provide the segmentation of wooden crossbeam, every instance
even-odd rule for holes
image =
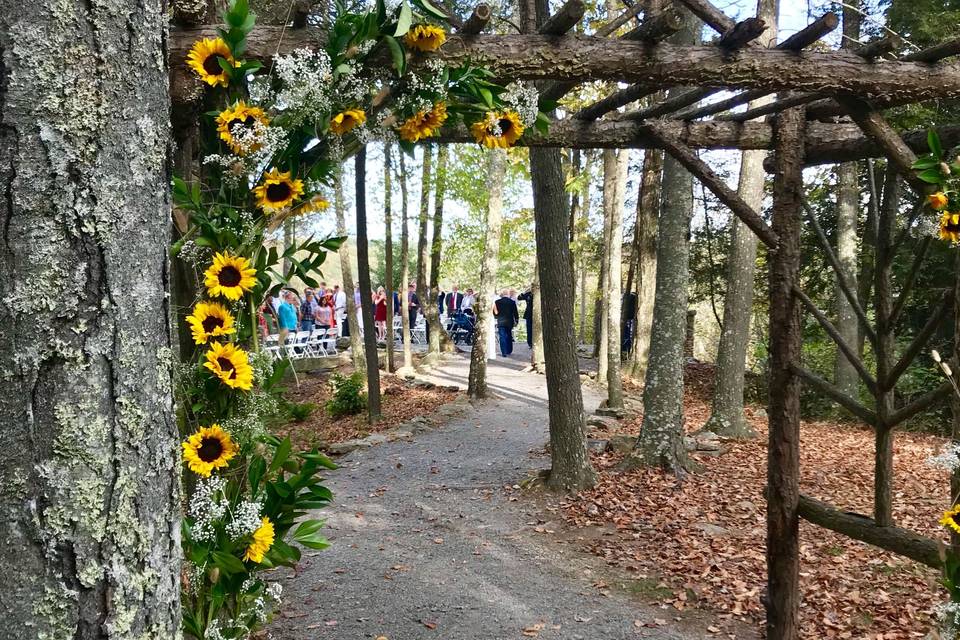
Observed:
[[[680,0],[689,10],[706,24],[722,35],[735,27],[735,21],[720,10],[707,0]]]
[[[795,363],[791,365],[791,370],[807,384],[835,402],[871,426],[877,426],[877,417],[876,413],[841,391],[836,386],[805,368]]]
[[[762,89],[752,89],[733,96],[724,100],[685,110],[679,112],[673,115],[676,119],[687,120],[694,120],[725,111],[761,98],[770,94],[770,91]]]
[[[462,27],[458,30],[458,34],[463,35],[472,35],[479,34],[486,26],[489,22],[492,16],[492,11],[489,5],[481,3],[476,6],[468,19],[464,22]]]
[[[908,347],[881,383],[885,390],[893,389],[897,381],[913,361],[926,346],[936,330],[940,325],[950,314],[953,310],[954,289],[950,287],[945,292],[940,307],[929,318],[922,328],[913,339]]]
[[[586,9],[585,5],[582,0],[567,0],[567,2],[540,27],[539,33],[545,35],[553,35],[557,36],[565,34],[577,24],[582,19]]]
[[[678,32],[682,26],[682,16],[676,11],[671,8],[647,18],[639,25],[622,36],[622,39],[643,42],[650,44],[659,42]]]
[[[931,63],[936,62],[945,58],[960,54],[960,37],[955,39],[932,46],[926,49],[903,56],[900,60]]]
[[[657,93],[659,89],[649,87],[645,85],[632,85],[624,89],[616,92],[580,110],[572,117],[584,121],[593,121],[612,111],[648,96]]]

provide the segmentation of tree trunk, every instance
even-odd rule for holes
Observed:
[[[587,318],[587,289],[586,242],[580,238],[587,235],[587,231],[589,224],[589,214],[591,205],[590,194],[592,161],[592,154],[588,152],[585,156],[584,169],[584,181],[581,211],[581,217],[577,229],[578,240],[575,245],[577,249],[580,274],[580,292],[579,303],[580,319],[578,344],[584,344],[586,340]]]
[[[610,202],[615,196],[617,174],[616,151],[612,150],[603,150],[602,155],[603,183],[603,224],[600,266],[596,296],[596,303],[599,309],[596,316],[597,323],[595,327],[595,356],[598,362],[597,380],[606,384],[609,361],[608,352],[609,341],[608,336],[609,327],[608,320],[608,301],[605,296],[608,286],[610,258],[611,234],[611,209]]]
[[[756,272],[757,236],[735,215],[732,220],[731,238],[728,259],[722,330],[718,349],[715,388],[712,401],[712,412],[704,428],[727,438],[751,438],[757,436],[746,422],[743,411],[744,380],[747,350],[750,342],[750,326],[753,313],[754,281]],[[765,173],[763,163],[767,154],[763,151],[743,151],[741,161],[737,194],[756,211],[761,211],[764,194]],[[772,46],[776,43],[779,0],[759,0],[757,14],[767,25],[767,29],[758,41],[763,46]],[[767,96],[750,102],[748,109],[772,102],[772,97]]]
[[[385,235],[385,280],[384,284],[386,299],[386,350],[385,373],[391,373],[395,372],[394,359],[394,333],[393,324],[394,320],[393,275],[392,203],[392,179],[391,144],[387,141],[384,145],[384,213]]]
[[[639,224],[637,247],[637,312],[634,330],[630,375],[635,380],[644,381],[646,376],[656,287],[658,221],[660,206],[660,193],[664,155],[662,151],[645,150],[638,202],[637,219]]]
[[[169,276],[170,208],[168,162],[170,133],[165,38],[169,16],[158,4],[117,1],[107,5],[1,0],[0,11],[0,194],[4,249],[0,263],[0,355],[4,385],[0,405],[0,433],[6,446],[0,464],[4,481],[0,507],[3,524],[2,578],[4,637],[87,639],[178,638],[181,555],[178,438],[172,407],[170,309],[165,295]]]
[[[801,344],[800,303],[792,290],[799,283],[801,214],[803,182],[802,173],[804,109],[793,108],[783,112],[776,120],[777,138],[772,227],[778,238],[777,251],[772,253],[769,277],[769,346],[770,360],[769,425],[767,467],[767,628],[767,638],[794,640],[798,637],[799,584],[799,526],[797,513],[799,497],[800,381],[790,368],[800,360]]]
[[[292,216],[285,219],[282,224],[283,230],[283,249],[285,251],[295,243],[296,229],[295,219]],[[284,275],[289,274],[292,268],[292,256],[284,257],[283,264],[283,269]]]
[[[350,332],[351,356],[356,371],[363,371],[365,367],[362,336],[360,331],[358,310],[355,303],[355,291],[356,287],[353,277],[351,260],[349,250],[349,242],[345,241],[338,250],[340,261],[343,284],[343,289],[346,299],[346,318]],[[334,194],[334,200],[337,232],[339,236],[346,237],[345,210],[346,206],[343,190],[343,169],[342,164],[335,173]]]
[[[641,433],[634,450],[624,462],[624,467],[640,466],[655,466],[681,474],[688,463],[683,441],[684,430],[683,404],[684,350],[688,300],[689,250],[689,230],[693,207],[693,178],[675,158],[667,157],[664,162],[657,256],[656,288],[648,363],[643,395],[644,415]],[[697,43],[700,38],[701,21],[688,12],[683,11],[683,28],[676,36],[676,43]],[[668,94],[669,98],[686,90],[673,88]]]
[[[546,365],[544,351],[543,320],[543,309],[540,303],[541,291],[539,273],[535,270],[534,276],[531,285],[531,290],[533,297],[531,303],[533,306],[532,310],[531,327],[532,332],[531,341],[532,345],[531,354],[531,363],[535,371],[541,373],[545,373]]]
[[[433,301],[437,301],[440,291],[439,286],[442,246],[443,209],[446,183],[446,171],[449,145],[440,145],[438,149],[435,177],[433,232],[431,247],[429,285]],[[431,326],[430,348],[432,353],[447,352],[455,352],[455,347],[441,324],[438,311],[434,315],[435,324]]]
[[[604,199],[605,218],[609,218],[610,235],[606,252],[607,258],[607,279],[604,297],[606,301],[607,347],[607,407],[615,409],[623,408],[623,391],[621,375],[621,302],[623,226],[622,215],[629,161],[629,151],[624,150],[619,152],[604,152],[604,165],[605,177],[608,172],[607,164],[611,164],[609,171],[613,177],[612,185],[613,189],[609,196],[605,184]]]
[[[406,167],[404,153],[399,153],[400,167],[401,204],[402,214],[401,247],[402,274],[399,290],[401,295],[401,312],[403,351],[403,364],[402,371],[404,375],[411,374],[413,370],[411,335],[412,328],[409,321],[409,303],[408,288],[410,275],[409,270],[409,243],[408,220],[408,187]]]
[[[487,340],[494,330],[492,310],[498,268],[503,202],[503,192],[505,177],[506,151],[499,149],[487,151],[488,197],[486,220],[486,233],[484,245],[480,284],[475,305],[477,322],[471,355],[467,393],[472,398],[485,398],[489,395],[486,378]]]
[[[432,341],[435,337],[433,328],[438,322],[437,298],[431,294],[428,280],[429,274],[427,270],[429,258],[429,248],[428,241],[430,188],[432,181],[432,157],[433,145],[426,144],[423,149],[419,227],[417,278],[417,292],[420,299],[421,311],[427,322],[431,340],[428,351],[436,353],[432,346]],[[437,351],[440,343],[437,342]]]
[[[380,382],[377,343],[372,302],[367,232],[366,199],[366,146],[362,146],[355,157],[355,185],[356,189],[355,204],[357,220],[357,245],[358,275],[360,291],[364,349],[366,364],[368,421],[371,425],[381,418]]]

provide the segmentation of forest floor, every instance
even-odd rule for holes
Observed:
[[[522,492],[521,485],[549,463],[543,451],[547,436],[545,377],[523,371],[528,353],[521,344],[511,359],[493,361],[488,371],[492,391],[498,395],[438,428],[416,435],[412,441],[400,440],[353,452],[336,460],[341,467],[329,475],[327,483],[336,496],[333,505],[324,511],[331,548],[305,554],[297,572],[276,572],[285,589],[283,611],[269,629],[277,640],[354,639],[416,640],[430,638],[450,640],[508,640],[530,638],[581,640],[641,638],[683,640],[719,637],[707,629],[716,624],[716,615],[691,608],[682,612],[669,605],[652,605],[649,580],[635,578],[580,549],[588,541],[564,525],[555,498],[547,498],[539,491]],[[465,386],[468,358],[456,355],[424,377],[437,384]],[[731,620],[725,623],[726,637],[758,638],[755,627]],[[591,410],[600,402],[596,393],[585,387],[585,404]]]

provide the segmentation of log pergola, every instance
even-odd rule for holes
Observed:
[[[932,239],[917,240],[913,265],[894,295],[892,269],[894,254],[908,242],[908,229],[921,213],[926,188],[910,170],[918,152],[926,151],[925,131],[898,133],[882,116],[881,109],[935,99],[960,99],[960,63],[943,61],[960,53],[960,39],[894,58],[903,43],[891,35],[840,52],[806,49],[838,26],[838,16],[829,12],[771,49],[754,44],[766,26],[758,17],[736,22],[705,0],[677,0],[660,13],[640,17],[640,2],[591,35],[569,35],[586,11],[582,0],[570,0],[534,34],[483,35],[492,12],[480,4],[467,20],[450,19],[458,30],[437,53],[409,59],[415,65],[434,55],[451,64],[468,61],[483,64],[503,78],[540,81],[541,95],[557,100],[583,82],[603,80],[629,84],[579,111],[556,118],[547,134],[525,136],[523,145],[572,148],[660,148],[675,158],[758,236],[769,252],[770,368],[767,503],[767,637],[785,640],[798,638],[799,578],[799,518],[937,568],[942,563],[936,541],[895,526],[892,513],[892,429],[949,396],[948,383],[906,405],[897,405],[895,389],[899,379],[942,323],[955,312],[954,288],[947,288],[926,325],[900,355],[895,349],[894,332]],[[874,430],[876,440],[874,510],[870,516],[846,512],[799,492],[800,385],[809,385],[861,419]],[[804,198],[802,172],[805,166],[885,156],[888,169],[881,189],[872,190],[868,213],[875,249],[872,312],[847,280],[821,226]],[[870,372],[853,345],[847,344],[822,310],[803,292],[799,278],[801,228],[805,220],[813,230],[845,296],[855,312],[876,359],[876,373]],[[772,216],[769,221],[740,198],[696,153],[696,149],[771,149],[766,167],[774,176]],[[875,403],[867,407],[804,367],[801,361],[801,310],[810,312],[856,369]],[[292,27],[259,27],[249,36],[247,57],[262,59],[323,42],[324,33],[300,20]],[[171,29],[170,42],[174,107],[185,101],[192,81],[183,74],[185,55],[196,38],[214,36],[214,26]],[[682,5],[719,34],[709,45],[683,46],[663,42],[682,25],[676,10]],[[916,203],[898,232],[897,225],[904,181],[913,189]],[[940,128],[944,148],[960,143],[960,125]],[[439,142],[473,142],[464,129],[442,131]],[[775,101],[740,113],[731,109],[772,93]],[[664,99],[662,89],[697,86]],[[733,94],[711,104],[702,101],[721,91]],[[615,37],[616,32],[635,19],[636,26]]]

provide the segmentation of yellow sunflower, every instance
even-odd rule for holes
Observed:
[[[320,195],[315,195],[298,208],[295,212],[296,215],[303,215],[315,212],[321,212],[326,210],[330,207],[330,202]]]
[[[960,503],[947,511],[945,511],[942,517],[939,521],[939,524],[953,530],[953,531],[960,534],[960,522],[958,522],[958,516],[960,516]]]
[[[407,32],[404,37],[404,41],[407,46],[422,52],[427,52],[435,50],[442,46],[446,39],[446,35],[442,28],[431,25],[416,25]]]
[[[948,204],[948,197],[942,192],[936,192],[928,196],[928,202],[933,209],[938,210],[944,209]]]
[[[237,124],[242,125],[247,132],[252,131],[257,123],[265,127],[270,123],[269,119],[261,108],[252,106],[247,106],[243,100],[239,100],[234,106],[226,109],[217,116],[217,127],[221,140],[227,143],[233,152],[240,155],[258,150],[262,146],[258,141],[243,147],[234,136],[233,130]]]
[[[398,134],[404,141],[413,142],[436,135],[448,116],[445,102],[439,102],[433,106],[430,111],[420,111],[409,118],[398,128]]]
[[[342,136],[348,133],[357,126],[364,124],[366,120],[366,114],[362,109],[356,108],[351,108],[335,115],[331,118],[330,125],[330,131],[336,135]]]
[[[227,43],[221,38],[205,38],[195,42],[187,57],[187,63],[199,76],[201,80],[212,86],[227,86],[229,82],[228,74],[223,70],[218,61],[221,57],[233,66],[237,64]]]
[[[206,354],[206,361],[203,366],[211,371],[227,386],[243,390],[252,389],[253,373],[246,351],[238,348],[232,343],[221,344],[213,341],[210,349]]]
[[[210,296],[216,296],[221,295],[230,300],[239,300],[244,293],[252,290],[255,285],[256,270],[252,268],[248,259],[244,257],[217,252],[212,263],[205,272],[205,285]]]
[[[259,563],[263,561],[264,556],[274,543],[275,535],[274,526],[268,517],[263,517],[260,527],[253,532],[252,539],[243,557],[244,561],[251,561],[255,563]]]
[[[945,211],[941,216],[939,228],[939,238],[943,240],[947,240],[955,244],[960,243],[960,212],[953,213]]]
[[[288,207],[298,198],[304,194],[303,182],[299,179],[291,179],[291,172],[280,172],[277,168],[273,168],[265,174],[263,182],[252,190],[257,201],[257,206],[269,213]]]
[[[228,466],[229,461],[238,453],[238,448],[232,440],[230,435],[217,424],[213,424],[208,427],[203,427],[182,443],[183,453],[183,459],[187,464],[189,469],[200,476],[209,477],[212,471]]]
[[[215,302],[200,302],[195,305],[192,314],[185,318],[190,326],[195,344],[205,344],[212,338],[235,333],[234,318],[224,306]]]
[[[478,143],[490,148],[508,148],[514,145],[524,132],[524,127],[517,113],[512,111],[504,111],[502,112],[487,112],[484,118],[471,125],[471,132]]]

